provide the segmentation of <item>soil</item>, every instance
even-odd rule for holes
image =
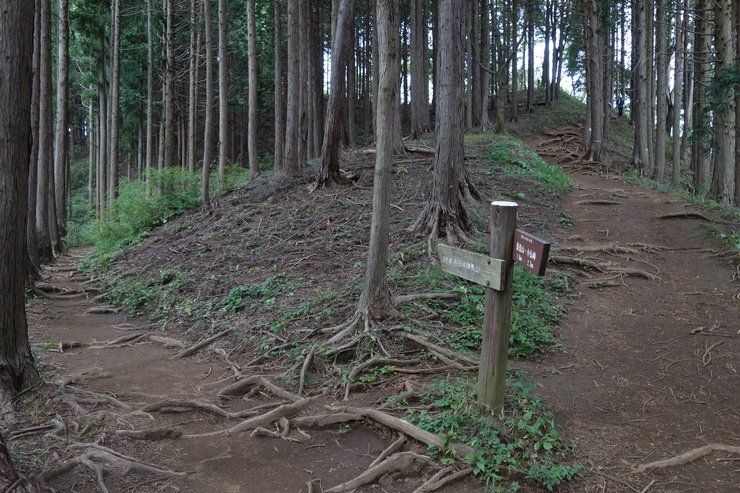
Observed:
[[[247,306],[234,318],[203,321],[169,313],[167,330],[143,317],[133,318],[91,295],[68,299],[38,299],[29,307],[30,333],[50,388],[24,401],[26,415],[37,416],[5,432],[22,473],[33,476],[91,448],[70,448],[70,443],[95,444],[166,471],[166,475],[146,474],[120,464],[103,475],[109,491],[252,492],[324,491],[361,474],[399,434],[370,420],[290,430],[285,439],[251,435],[249,430],[213,436],[197,436],[231,427],[241,421],[171,402],[166,412],[135,412],[164,398],[207,402],[233,413],[263,406],[259,414],[289,401],[264,391],[223,400],[215,394],[231,382],[234,371],[263,376],[295,393],[297,368],[281,358],[254,362],[256,345],[281,346],[291,333],[302,338],[316,336],[312,329],[340,323],[352,314],[352,285],[361,274],[371,202],[372,155],[350,154],[342,165],[360,176],[354,185],[314,192],[266,181],[223,198],[213,210],[185,215],[111,261],[110,268],[137,276],[155,275],[177,262],[192,280],[179,288],[177,298],[222,296],[234,286],[261,283],[277,270],[290,272],[290,281],[310,280],[310,289],[296,289],[292,307],[326,292],[349,292],[331,315],[311,315],[282,326],[277,334],[265,328],[281,319],[279,311]],[[520,226],[551,241],[557,262],[548,271],[573,270],[571,299],[561,330],[560,350],[512,365],[534,380],[566,437],[577,442],[575,461],[584,465],[583,476],[556,489],[563,492],[740,492],[739,456],[718,450],[690,462],[635,473],[636,466],[671,457],[708,444],[740,445],[740,316],[740,260],[714,239],[716,231],[738,230],[738,224],[667,193],[637,186],[603,166],[571,167],[575,186],[557,203],[529,187],[520,207]],[[430,178],[431,157],[395,165],[391,251],[409,254],[410,244],[426,243],[406,231],[420,211]],[[380,397],[396,394],[406,379],[397,377],[370,388],[353,390],[345,402],[341,391],[322,394],[319,384],[309,385],[306,394],[318,397],[303,414],[321,414],[348,406],[375,406]],[[435,473],[434,468],[385,475],[357,492],[413,492]],[[95,286],[75,281],[73,269],[86,251],[71,250],[44,274],[58,292]],[[58,492],[100,491],[93,469],[80,465],[47,481]],[[474,176],[480,190],[508,190],[507,195],[487,194],[487,199],[506,198],[522,184],[497,172],[477,170]],[[179,341],[195,342],[221,321],[233,330],[191,356],[174,359]],[[485,486],[470,474],[438,490],[453,493],[483,491]],[[125,436],[125,430],[165,429],[185,434],[144,441]],[[18,432],[35,424],[48,425],[55,415],[67,429]],[[227,246],[238,241],[241,232],[255,240],[237,256]],[[598,268],[565,263],[567,256],[598,263]],[[411,440],[402,449],[424,454],[427,446]],[[473,217],[480,230],[485,227],[485,209]],[[331,374],[327,367],[310,374],[313,379]],[[541,487],[524,482],[521,491],[542,491]],[[118,313],[89,313],[96,306]],[[702,213],[667,218],[663,214]]]

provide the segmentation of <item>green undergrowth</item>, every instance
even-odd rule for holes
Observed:
[[[484,155],[492,165],[508,164],[505,168],[497,167],[490,168],[487,173],[491,174],[502,173],[506,176],[513,177],[528,181],[535,181],[545,185],[549,193],[556,197],[560,197],[571,185],[572,181],[570,175],[557,166],[546,163],[531,147],[514,137],[502,135],[493,135],[489,144],[484,147]]]
[[[493,417],[489,410],[482,410],[478,404],[476,386],[472,381],[451,377],[436,381],[427,387],[428,392],[422,396],[422,403],[433,404],[432,410],[409,409],[406,419],[426,430],[439,435],[446,444],[461,443],[474,447],[478,452],[463,458],[472,466],[475,475],[485,482],[489,491],[508,492],[518,491],[526,485],[536,484],[550,492],[557,486],[580,475],[582,466],[568,461],[575,445],[565,440],[555,422],[553,415],[534,393],[537,384],[522,377],[520,373],[514,372],[507,379],[507,391],[503,412],[500,417]],[[436,457],[444,465],[454,465],[453,457]],[[431,455],[438,456],[440,451],[430,450]]]
[[[556,329],[564,310],[564,305],[568,296],[566,288],[566,274],[544,277],[536,277],[516,264],[514,270],[514,275],[512,299],[512,319],[510,337],[509,356],[517,359],[530,357],[546,352],[557,343]],[[482,340],[482,330],[486,287],[468,283],[459,285],[456,289],[460,297],[457,301],[447,302],[429,301],[429,307],[439,312],[442,319],[447,327],[454,327],[445,337],[447,343],[452,349],[467,354],[480,348]]]

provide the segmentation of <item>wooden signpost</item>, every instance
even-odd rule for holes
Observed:
[[[442,270],[487,287],[486,294],[482,349],[478,383],[478,398],[480,406],[488,406],[496,415],[503,411],[507,357],[510,333],[513,268],[515,262],[537,275],[544,275],[550,244],[532,235],[516,229],[518,204],[512,202],[492,202],[489,220],[490,231],[489,256],[479,254],[439,244]]]

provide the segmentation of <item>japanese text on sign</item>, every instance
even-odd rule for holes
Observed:
[[[521,265],[526,269],[537,275],[544,275],[548,254],[549,256],[550,243],[544,241],[534,236],[519,230],[515,230],[514,237],[513,260]]]

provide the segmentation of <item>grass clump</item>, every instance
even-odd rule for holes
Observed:
[[[425,430],[441,435],[446,444],[463,443],[475,448],[478,452],[464,458],[473,468],[473,473],[485,482],[489,491],[518,491],[524,483],[535,483],[551,492],[555,487],[580,475],[581,465],[567,463],[567,457],[573,448],[573,444],[566,443],[556,426],[553,415],[534,394],[535,384],[516,373],[507,378],[507,394],[502,416],[495,418],[487,411],[482,411],[477,401],[477,391],[475,383],[449,377],[432,384],[421,400],[435,406],[433,413],[426,410],[410,410],[407,419]],[[442,463],[455,460],[449,458],[441,458]]]
[[[548,164],[530,147],[516,138],[496,135],[492,137],[491,143],[485,151],[488,159],[491,164],[503,163],[515,166],[507,166],[503,172],[504,176],[508,176],[530,181],[535,181],[546,185],[549,192],[556,197],[560,197],[571,185],[572,181],[570,175],[562,170],[559,166]]]

